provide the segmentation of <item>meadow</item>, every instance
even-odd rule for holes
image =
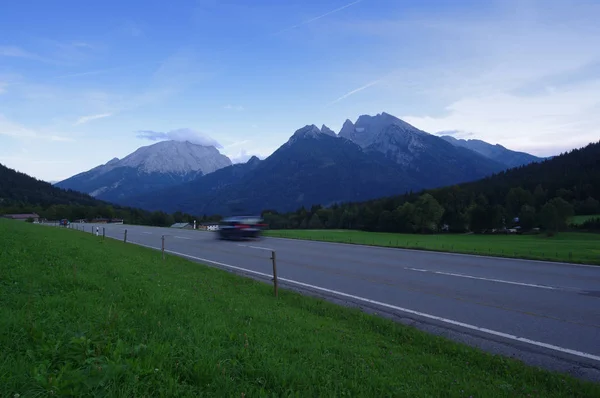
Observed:
[[[295,239],[315,240],[342,243],[425,250],[528,259],[579,263],[600,265],[600,234],[569,232],[560,233],[550,238],[544,234],[526,235],[515,235],[443,234],[430,235],[420,234],[402,234],[369,232],[353,230],[266,230],[265,236]]]
[[[600,385],[526,366],[512,359],[488,354],[376,316],[284,290],[275,298],[270,285],[170,255],[164,261],[157,251],[72,230],[0,219],[0,397],[73,396],[135,397],[139,396],[318,397],[338,396],[485,397],[600,397]]]

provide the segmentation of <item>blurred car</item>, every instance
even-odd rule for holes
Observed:
[[[239,216],[235,217],[224,218],[219,224],[219,226],[216,232],[218,239],[225,240],[259,239],[265,226],[261,217],[253,216]]]

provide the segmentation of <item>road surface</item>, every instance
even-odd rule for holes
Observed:
[[[244,272],[252,276],[265,279],[272,275],[271,250],[276,250],[278,275],[283,285],[351,303],[391,316],[399,317],[412,324],[491,351],[516,356],[527,362],[573,373],[600,381],[600,267],[580,265],[385,248],[264,237],[261,241],[239,242],[217,240],[213,232],[124,225],[99,225],[100,236],[104,228],[107,237],[122,239],[126,228],[128,241],[159,249],[164,233],[166,250],[206,264]],[[91,224],[72,225],[91,233],[95,226]]]

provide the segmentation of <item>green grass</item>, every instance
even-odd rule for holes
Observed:
[[[514,360],[490,355],[381,318],[287,291],[280,291],[279,299],[274,297],[271,286],[172,256],[162,262],[160,252],[71,230],[0,220],[0,397],[66,396],[157,397],[163,396],[292,397],[366,396],[371,397],[401,396],[414,397],[600,397],[600,385],[528,367]]]
[[[600,265],[600,234],[578,233],[561,233],[553,237],[548,237],[544,234],[530,235],[501,235],[449,234],[429,235],[407,234],[381,233],[350,230],[267,230],[264,235],[275,237],[380,246],[483,255],[553,261],[559,261]]]
[[[569,219],[569,223],[575,225],[579,225],[583,224],[587,220],[600,218],[600,214],[595,214],[597,215],[580,215],[574,216]]]

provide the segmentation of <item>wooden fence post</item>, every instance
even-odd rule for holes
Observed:
[[[125,229],[124,234],[124,243],[128,242],[127,241],[127,229]]]
[[[276,258],[276,252],[272,250],[272,254],[271,258],[273,267],[273,275],[274,287],[274,291],[275,297],[278,297],[278,282],[277,277]]]
[[[165,260],[165,237],[166,236],[162,235],[162,259]]]

